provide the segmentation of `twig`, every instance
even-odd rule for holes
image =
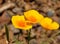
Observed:
[[[8,9],[15,6],[15,4],[13,3],[8,3],[4,5],[0,8],[0,13],[7,9]]]

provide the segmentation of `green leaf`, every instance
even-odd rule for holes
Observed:
[[[16,40],[15,44],[16,43],[17,44],[21,44],[20,41]]]
[[[7,25],[5,23],[5,26],[6,36],[9,43],[9,33]]]
[[[31,40],[30,33],[31,35],[31,30],[28,30],[28,39],[27,37],[28,41],[28,44],[29,44],[30,38]]]
[[[18,39],[14,36],[15,43],[13,44],[25,44],[21,41],[17,40]]]

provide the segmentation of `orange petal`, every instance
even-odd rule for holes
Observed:
[[[50,24],[52,23],[52,19],[51,19],[47,17],[45,17],[41,22],[40,20],[40,24],[43,28],[50,29]]]
[[[24,16],[23,16],[15,15],[17,16],[12,16],[12,24],[17,28],[20,26],[18,25],[20,21],[24,21],[25,22]]]
[[[25,22],[21,20],[22,21],[18,21],[17,24],[17,25],[21,27],[25,27],[26,23],[27,22]]]
[[[29,19],[29,21],[36,22],[38,20],[33,16],[31,16],[27,19]]]
[[[57,30],[59,28],[59,24],[57,22],[53,22],[51,25],[52,29],[50,30]]]
[[[23,16],[15,15],[17,16],[12,16],[12,24],[13,24],[15,28],[17,28],[25,30],[30,30],[28,29],[32,28],[32,25],[27,24],[26,19],[25,21],[24,16]]]
[[[40,20],[41,21],[44,17],[35,10],[30,10],[26,12],[24,12],[24,15],[27,20],[33,22],[31,23],[36,23]]]

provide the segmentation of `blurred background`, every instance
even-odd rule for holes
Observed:
[[[41,14],[46,17],[46,16],[52,18],[54,22],[55,21],[58,22],[60,25],[60,0],[0,0],[0,44],[8,44],[8,42],[6,38],[6,33],[4,24],[6,24],[8,28],[9,32],[9,44],[28,44],[27,39],[27,31],[22,30],[14,28],[14,27],[11,22],[11,17],[15,15],[23,15],[23,12],[33,9],[36,10]],[[58,30],[50,31],[51,30],[47,31],[45,31],[47,30],[43,28],[38,24],[33,25],[33,28],[31,30],[31,36],[30,34],[31,40],[28,42],[31,44],[60,44],[60,27]]]

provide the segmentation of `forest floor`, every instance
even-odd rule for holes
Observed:
[[[51,18],[55,21],[60,24],[60,0],[0,0],[0,44],[8,44],[7,38],[6,37],[6,33],[4,24],[7,24],[7,26],[9,30],[9,44],[28,44],[27,37],[27,31],[21,30],[14,28],[14,27],[11,22],[11,17],[15,15],[23,15],[23,12],[33,9],[36,10],[44,16],[46,17],[46,16]],[[31,40],[28,42],[31,44],[60,44],[60,28],[56,30],[52,31],[53,30],[45,31],[47,30],[43,28],[37,24],[35,24],[31,30],[31,36],[30,34]]]

